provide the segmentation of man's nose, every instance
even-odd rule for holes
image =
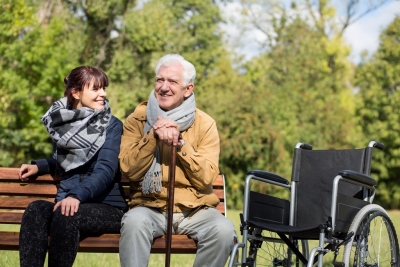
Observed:
[[[160,89],[163,90],[168,90],[169,86],[169,85],[168,81],[164,81],[161,86]]]

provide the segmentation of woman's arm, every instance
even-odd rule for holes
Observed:
[[[56,161],[53,157],[48,159],[33,160],[32,159],[31,164],[24,164],[20,167],[19,174],[19,178],[23,181],[27,181],[30,176],[50,174],[55,174],[56,172]],[[55,153],[56,147],[55,143],[53,143],[53,154]]]

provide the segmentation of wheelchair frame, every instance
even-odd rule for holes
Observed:
[[[281,239],[277,242],[284,242],[288,246],[290,253],[294,253],[305,266],[312,267],[318,260],[318,267],[323,267],[323,256],[331,250],[335,250],[337,256],[339,248],[345,244],[345,249],[352,250],[354,232],[350,232],[342,239],[331,236],[335,231],[335,227],[337,219],[338,192],[339,182],[343,181],[349,183],[354,184],[363,188],[363,199],[369,203],[364,207],[369,207],[361,209],[359,213],[364,217],[368,214],[379,211],[387,214],[382,208],[377,205],[373,205],[372,210],[370,206],[375,196],[375,187],[377,183],[373,178],[369,176],[372,153],[372,148],[369,157],[366,161],[367,169],[365,174],[356,171],[348,170],[340,171],[333,180],[330,217],[330,222],[320,225],[319,242],[319,246],[312,249],[307,261],[305,256],[298,249],[285,234],[277,233]],[[241,228],[243,238],[243,242],[235,244],[233,248],[228,266],[252,266],[247,261],[248,240],[257,240],[276,242],[276,239],[257,236],[249,232],[249,227],[247,224],[249,217],[250,189],[250,184],[251,180],[256,180],[285,188],[291,190],[290,199],[289,225],[293,226],[295,222],[295,214],[297,187],[297,181],[292,181],[290,185],[288,180],[275,174],[263,171],[249,171],[245,181],[244,200],[243,214]],[[382,150],[384,145],[376,141],[371,141],[367,147],[375,147]],[[312,150],[312,146],[305,143],[297,143],[296,148]],[[237,253],[241,247],[242,253],[241,261],[237,263]],[[398,244],[395,232],[393,230],[396,247],[398,251]],[[345,266],[345,263],[334,263],[335,266]],[[329,244],[324,248],[325,243]],[[398,258],[396,264],[398,267]]]

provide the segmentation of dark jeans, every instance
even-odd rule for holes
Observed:
[[[79,205],[79,211],[72,216],[62,216],[59,208],[53,213],[54,203],[39,200],[31,203],[25,211],[22,219],[19,242],[19,250],[21,267],[30,266],[30,267],[43,266],[47,250],[49,253],[48,262],[50,266],[72,266],[76,256],[78,248],[80,236],[91,235],[97,235],[107,233],[119,233],[120,229],[123,212],[117,208],[106,204],[94,203],[86,203]],[[50,236],[50,241],[48,244],[48,236]]]

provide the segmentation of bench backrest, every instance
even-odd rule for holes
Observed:
[[[53,202],[60,182],[60,177],[53,177],[49,175],[40,176],[35,179],[28,182],[22,182],[18,177],[18,168],[10,168],[0,167],[0,224],[20,224],[21,222],[23,212],[30,203],[36,200],[44,200]],[[214,192],[220,200],[220,204],[216,207],[222,214],[226,215],[225,203],[224,176],[220,174],[213,184]],[[129,195],[129,181],[124,177],[122,177],[122,182],[127,198]]]

